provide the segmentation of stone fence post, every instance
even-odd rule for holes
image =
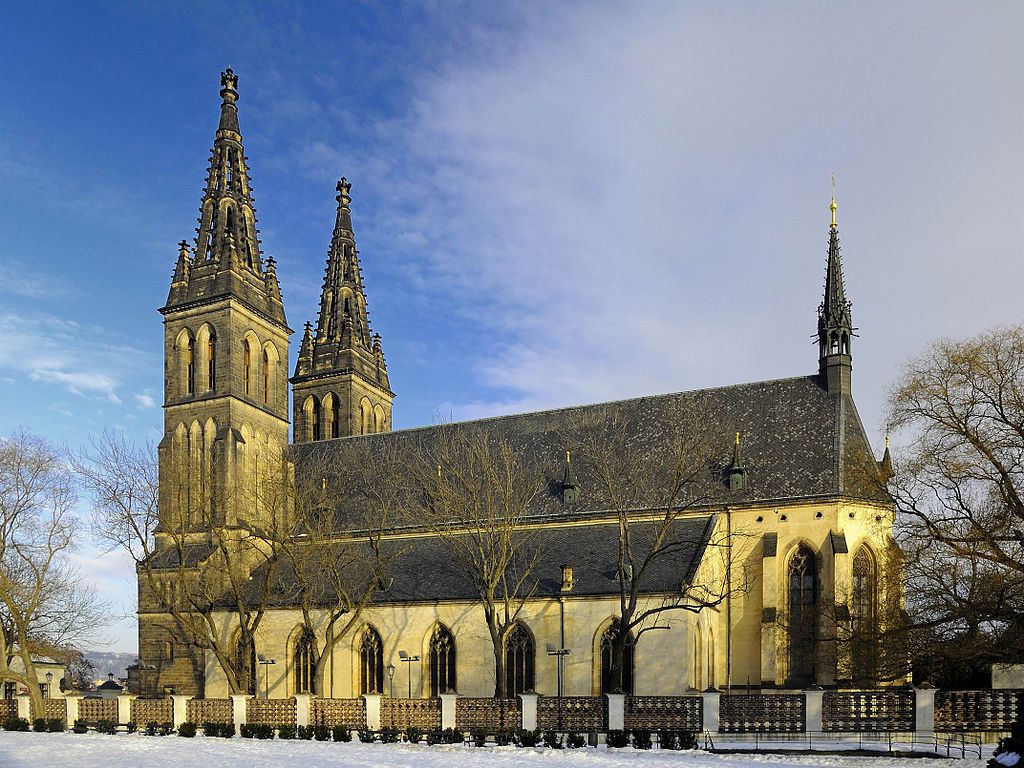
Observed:
[[[296,706],[296,726],[308,726],[310,723],[310,713],[312,696],[307,693],[298,693],[294,695]]]
[[[935,701],[936,689],[925,683],[922,687],[915,690],[915,729],[918,734],[931,734],[935,729]]]
[[[441,729],[456,728],[456,713],[458,694],[454,693],[440,694],[441,704]]]
[[[534,693],[524,693],[519,695],[521,706],[522,729],[531,731],[537,729],[537,707],[538,695]]]
[[[17,716],[31,722],[32,718],[31,705],[31,700],[28,693],[23,693],[17,695]]]
[[[171,695],[172,702],[173,724],[176,729],[183,723],[187,721],[187,702],[193,697],[189,695]]]
[[[381,712],[382,694],[364,694],[363,697],[365,703],[366,713],[366,721],[367,729],[373,731],[381,730]]]
[[[65,697],[66,701],[66,712],[67,726],[71,728],[79,717],[79,704],[85,695],[77,694],[70,694]]]
[[[610,693],[606,694],[608,710],[608,730],[625,730],[624,710],[625,694],[617,694]]]
[[[702,705],[703,717],[703,730],[712,734],[718,733],[720,723],[720,699],[721,695],[719,691],[713,688],[709,688],[701,694],[703,703]]]
[[[824,689],[816,685],[812,685],[804,691],[806,719],[805,720],[805,730],[808,732],[819,732],[823,731],[823,703]]]
[[[119,694],[117,697],[117,723],[122,724],[132,722],[131,705],[136,696],[132,694]]]
[[[250,695],[238,694],[232,694],[230,697],[232,701],[232,706],[233,720],[236,731],[236,735],[240,733],[241,727],[247,723],[247,703],[250,698],[254,698]]]

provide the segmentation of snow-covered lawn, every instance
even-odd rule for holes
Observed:
[[[914,768],[970,768],[984,764],[976,760],[929,760],[923,763],[888,756],[860,757],[821,754],[807,756],[710,754],[703,752],[686,752],[591,749],[556,751],[548,749],[490,748],[396,744],[375,744],[235,739],[130,736],[124,734],[113,736],[93,734],[0,732],[0,767],[5,768],[134,768],[145,765],[166,768],[317,768],[321,766],[343,766],[385,768],[507,768],[523,766],[550,768],[741,768],[748,766],[814,766],[842,768]]]

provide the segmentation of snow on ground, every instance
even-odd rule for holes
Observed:
[[[883,754],[878,757],[858,757],[822,754],[805,756],[714,754],[698,751],[687,752],[592,749],[554,751],[549,749],[489,748],[395,744],[373,744],[239,739],[160,737],[62,733],[0,732],[0,768],[137,768],[142,765],[163,768],[319,768],[326,765],[359,768],[514,768],[535,766],[541,768],[723,768],[813,766],[825,768],[971,768],[982,765],[976,757],[967,761],[940,759],[920,763]]]

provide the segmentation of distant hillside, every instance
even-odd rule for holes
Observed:
[[[113,672],[116,678],[127,677],[126,668],[137,661],[137,655],[129,653],[118,653],[90,650],[84,650],[84,656],[95,666],[96,677],[100,679],[106,678],[108,673]]]

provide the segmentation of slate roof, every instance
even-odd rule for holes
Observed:
[[[341,467],[358,461],[369,452],[395,451],[398,466],[411,466],[442,437],[442,430],[483,430],[506,441],[542,466],[552,490],[537,499],[530,514],[537,518],[593,517],[611,508],[584,470],[585,462],[572,462],[582,492],[577,504],[563,506],[560,491],[565,469],[565,452],[578,450],[572,435],[587,415],[599,411],[614,415],[629,425],[631,450],[655,453],[689,414],[700,409],[706,437],[721,458],[707,471],[703,496],[715,505],[767,504],[810,499],[844,497],[888,503],[883,482],[854,402],[849,396],[827,393],[816,375],[640,398],[379,434],[294,445],[291,449],[298,478],[317,470],[325,454],[329,465]],[[736,432],[741,432],[746,485],[738,490],[728,490],[727,474]],[[339,510],[339,529],[353,518],[344,510]]]
[[[574,596],[597,596],[618,594],[618,581],[615,574],[618,548],[617,527],[615,523],[592,524],[581,521],[573,525],[540,528],[531,534],[530,546],[536,548],[539,558],[532,572],[538,580],[535,598],[559,596],[562,583],[561,565],[572,565],[574,586],[570,594]],[[421,535],[384,540],[381,546],[384,559],[399,553],[389,564],[388,573],[394,580],[388,589],[375,593],[374,603],[385,604],[413,602],[474,601],[479,599],[470,574],[454,558],[451,543],[427,533]],[[651,565],[639,581],[644,593],[678,592],[692,581],[713,528],[714,516],[695,516],[675,519],[669,537],[680,545],[651,560]],[[293,605],[294,584],[287,570],[281,569],[275,578],[271,606]],[[635,523],[630,528],[638,563],[650,552],[650,539],[656,531],[655,523]],[[354,565],[348,585],[357,593],[369,575]],[[329,603],[333,597],[326,583],[320,601]],[[352,550],[366,545],[349,543],[349,560]]]

